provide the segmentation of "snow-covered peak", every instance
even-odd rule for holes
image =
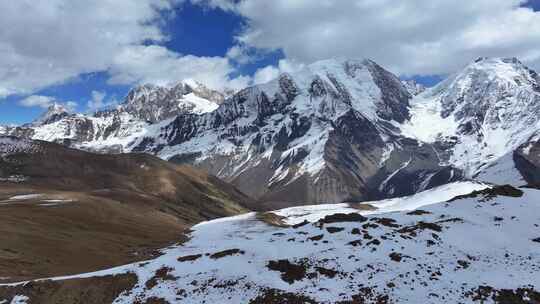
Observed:
[[[139,119],[145,120],[154,123],[171,118],[179,114],[190,113],[200,114],[213,111],[217,108],[217,105],[223,101],[223,95],[216,91],[211,90],[200,83],[193,81],[181,82],[169,87],[148,84],[136,87],[129,92],[124,102],[119,106],[119,110],[127,112]]]
[[[537,73],[527,67],[515,58],[479,58],[435,87],[415,97],[412,103],[412,118],[402,128],[404,134],[428,142],[443,140],[455,145],[449,161],[472,175],[482,166],[503,156],[515,149],[530,137],[532,133],[540,128],[540,84]]]
[[[461,96],[468,93],[472,88],[477,90],[488,87],[487,85],[501,89],[512,89],[516,88],[527,89],[540,93],[539,78],[538,74],[526,66],[516,58],[487,58],[483,57],[477,59],[468,65],[461,71],[451,76],[429,91],[428,95],[438,94],[444,91],[447,96],[457,95]]]
[[[183,81],[185,88],[189,91],[191,91],[194,95],[198,97],[219,105],[224,101],[227,94],[210,88],[200,82],[190,79],[188,79]],[[229,92],[228,95],[232,95]]]
[[[62,119],[70,115],[70,111],[63,105],[58,103],[54,103],[48,107],[44,113],[31,123],[33,124],[31,125],[38,126],[44,125],[48,124],[53,123]]]
[[[277,94],[285,94],[298,110],[310,112],[325,119],[335,119],[352,109],[372,120],[382,119],[387,120],[403,121],[408,117],[407,108],[410,95],[397,77],[370,60],[366,59],[328,59],[315,62],[293,73],[283,73],[276,79],[256,87],[256,91],[264,92],[268,97]]]

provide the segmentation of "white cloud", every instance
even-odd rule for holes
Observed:
[[[112,104],[113,103],[105,103],[104,101],[107,93],[95,90],[91,92],[91,99],[87,102],[87,106],[89,110],[96,110]]]
[[[259,84],[268,82],[273,79],[277,78],[280,72],[279,69],[273,66],[266,66],[266,67],[258,69],[254,75],[253,79],[253,83],[255,84]]]
[[[66,109],[71,112],[75,111],[76,108],[78,104],[76,102],[72,101],[68,101],[63,104]]]
[[[282,59],[279,62],[277,67],[273,66],[267,66],[263,68],[258,69],[254,75],[253,79],[253,83],[258,84],[265,83],[276,78],[283,73],[293,73],[299,70],[304,67],[304,64],[298,63],[294,61]]]
[[[158,83],[178,81],[185,77],[211,82],[215,86],[224,86],[229,81],[234,85],[239,85],[240,79],[229,79],[228,74],[235,71],[226,58],[214,57],[210,58],[178,54],[159,45],[169,38],[163,31],[161,26],[166,18],[173,16],[175,8],[185,0],[106,0],[84,1],[56,0],[40,1],[18,0],[16,1],[0,1],[0,98],[14,94],[31,94],[49,86],[72,80],[84,73],[107,71],[111,74],[111,83],[136,84],[143,82],[154,82]]]
[[[18,104],[24,107],[38,107],[46,109],[53,105],[61,105],[69,111],[73,111],[76,107],[78,103],[71,101],[64,102],[60,101],[55,98],[50,96],[38,95],[31,95],[19,101]]]
[[[517,56],[534,68],[540,68],[540,13],[520,6],[526,1],[520,0],[480,0],[468,1],[442,0],[437,1],[421,0],[398,1],[392,0],[323,0],[319,1],[303,0],[247,0],[243,1],[229,0],[191,0],[231,11],[247,18],[246,28],[238,35],[237,40],[246,46],[264,49],[282,49],[287,58],[307,63],[332,57],[371,58],[395,72],[401,74],[446,74],[454,71],[473,59],[482,56]]]
[[[110,71],[111,75],[110,83],[115,84],[146,83],[152,83],[160,85],[167,85],[188,78],[196,80],[212,88],[220,88],[229,87],[234,88],[247,85],[247,78],[243,77],[232,79],[229,76],[234,70],[228,59],[223,57],[200,57],[189,55],[184,56],[169,50],[164,47],[155,45],[149,46],[134,46],[126,48],[115,56],[111,65]]]
[[[79,1],[57,0],[39,1],[19,0],[17,1],[0,1],[0,90],[1,96],[13,94],[27,94],[48,86],[66,81],[82,73],[106,70],[110,65],[112,56],[127,46],[140,44],[147,41],[162,41],[166,39],[159,27],[159,21],[162,16],[161,12],[171,8],[175,0],[151,0]]]
[[[55,98],[49,96],[35,95],[31,95],[19,101],[19,105],[26,107],[36,107],[47,108],[55,102]]]
[[[230,48],[229,49],[226,54],[226,57],[240,64],[245,64],[250,62],[254,59],[253,58],[249,53],[245,46],[239,45],[235,45]]]

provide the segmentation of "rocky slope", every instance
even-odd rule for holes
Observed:
[[[44,303],[57,303],[69,298],[73,301],[99,299],[104,303],[312,303],[507,303],[530,304],[540,302],[540,256],[536,248],[540,245],[540,232],[537,227],[540,220],[539,190],[513,188],[508,186],[491,188],[476,183],[456,183],[433,189],[410,197],[356,204],[322,205],[291,208],[263,214],[249,214],[201,223],[192,228],[191,239],[182,246],[167,248],[162,257],[99,272],[0,287],[0,300],[10,301],[14,299]]]
[[[216,111],[202,115],[181,115],[161,130],[158,136],[144,137],[133,147],[133,151],[148,151],[171,161],[193,163],[237,185],[244,191],[273,206],[311,202],[338,202],[412,193],[459,178],[460,172],[438,162],[435,148],[400,136],[398,125],[410,120],[409,103],[412,97],[397,77],[370,60],[328,60],[315,63],[294,74],[284,74],[272,82],[248,88],[228,99]],[[402,184],[403,179],[415,180],[414,184]]]
[[[124,148],[136,138],[143,135],[178,115],[191,113],[200,114],[213,111],[223,102],[225,95],[217,91],[212,90],[195,81],[185,81],[171,87],[163,87],[152,85],[145,85],[136,87],[130,91],[122,103],[110,109],[98,111],[90,115],[70,113],[63,107],[57,104],[52,105],[43,115],[30,124],[24,125],[19,127],[7,126],[0,128],[0,134],[61,143],[71,147],[100,152],[112,153],[127,152]]]
[[[183,232],[192,225],[201,221],[245,212],[254,208],[252,201],[233,187],[212,176],[186,166],[179,166],[149,155],[139,154],[102,155],[66,148],[59,144],[8,137],[0,137],[0,245],[0,280],[35,277],[92,271],[150,257],[155,249],[183,240]]]
[[[410,94],[414,96],[419,95],[419,94],[424,92],[427,88],[421,84],[418,83],[414,80],[405,80],[407,81],[402,81],[403,86],[405,87]]]

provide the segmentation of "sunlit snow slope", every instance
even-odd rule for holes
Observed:
[[[269,214],[249,214],[202,223],[193,227],[190,241],[183,245],[165,249],[164,255],[154,260],[124,266],[100,272],[53,279],[62,280],[71,278],[92,277],[131,272],[138,276],[138,284],[121,294],[113,303],[144,303],[151,300],[158,303],[446,303],[501,302],[501,297],[511,296],[525,303],[540,296],[540,243],[540,191],[531,189],[518,190],[506,187],[488,188],[484,185],[461,183],[450,186],[434,189],[414,197],[369,203],[379,210],[363,211],[345,206],[316,206],[282,210]],[[27,296],[22,287],[12,286],[10,296]],[[449,200],[454,195],[467,193],[474,189],[485,189],[475,194]],[[299,223],[293,227],[285,223]],[[312,222],[299,222],[306,219]]]

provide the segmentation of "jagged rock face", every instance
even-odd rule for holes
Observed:
[[[61,120],[69,116],[70,116],[70,114],[68,110],[63,106],[59,104],[55,103],[51,105],[50,105],[44,113],[37,119],[31,124],[34,126],[39,126],[48,124],[56,122]]]
[[[444,163],[451,164],[465,171],[470,178],[478,173],[483,167],[514,150],[540,128],[540,95],[538,75],[516,59],[480,58],[466,67],[463,71],[452,76],[437,86],[416,97],[412,103],[412,119],[401,128],[407,136],[415,137],[421,141],[431,143],[438,142],[448,146],[450,151],[442,159]]]
[[[139,86],[130,91],[123,103],[112,109],[101,110],[91,115],[71,114],[63,107],[57,104],[53,105],[39,118],[31,124],[15,127],[4,127],[0,130],[0,134],[43,140],[60,143],[72,147],[104,153],[114,153],[127,152],[129,144],[137,138],[167,124],[169,120],[181,114],[199,114],[215,110],[218,106],[217,102],[221,102],[223,98],[222,94],[193,81],[185,83],[182,82],[173,87],[164,87],[149,85]]]
[[[522,145],[514,151],[513,158],[515,165],[516,169],[520,172],[524,179],[527,184],[532,185],[538,187],[540,186],[540,133],[530,138],[528,142]]]
[[[405,80],[407,81],[402,81],[403,86],[405,87],[410,94],[414,96],[418,95],[422,93],[426,90],[426,87],[421,84],[418,83],[414,80]]]
[[[215,110],[219,103],[223,102],[223,94],[207,88],[200,84],[195,82],[190,82],[190,84],[180,83],[175,86],[170,88],[151,85],[144,85],[131,90],[128,94],[124,103],[120,107],[120,111],[124,111],[132,115],[138,119],[154,123],[173,117],[180,114],[193,113],[201,114]]]
[[[534,125],[538,120],[538,114],[540,114],[540,96],[533,93],[539,93],[537,80],[533,72],[516,59],[512,58],[499,60],[487,59],[480,59],[466,69],[464,73],[458,75],[439,97],[442,105],[442,118],[452,115],[459,122],[458,131],[463,134],[474,135],[480,138],[486,135],[482,132],[481,126],[485,125],[493,129],[498,128],[506,129],[514,127],[519,120],[528,125]]]
[[[284,204],[335,202],[366,199],[404,193],[409,194],[421,188],[422,179],[413,187],[396,189],[397,178],[386,181],[388,187],[379,189],[376,185],[400,168],[397,160],[389,163],[389,159],[400,158],[417,148],[406,148],[398,143],[399,129],[394,126],[409,120],[409,101],[412,97],[397,77],[371,61],[365,60],[329,60],[315,63],[294,74],[284,74],[272,82],[243,90],[224,102],[216,111],[203,115],[180,115],[170,124],[163,128],[158,138],[144,138],[134,147],[134,151],[149,151],[172,161],[193,163],[220,177],[232,182],[245,192],[273,206]],[[444,167],[439,166],[435,156],[430,155],[433,164],[425,168],[413,167],[403,170],[409,176],[433,175]],[[436,183],[436,179],[429,180],[426,187]]]

